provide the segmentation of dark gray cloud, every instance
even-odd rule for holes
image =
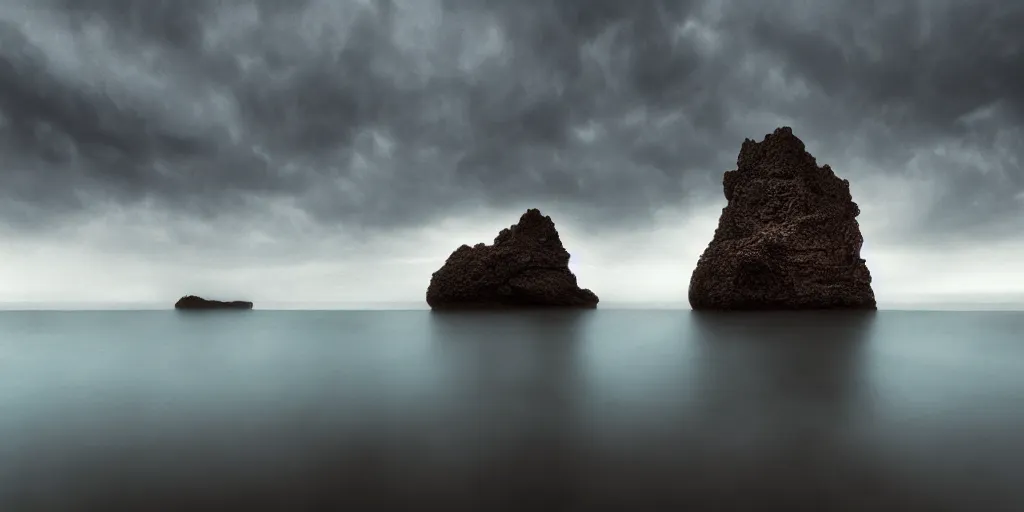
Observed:
[[[201,219],[260,207],[261,201],[289,197],[321,223],[380,228],[415,226],[470,205],[513,206],[556,203],[596,222],[643,223],[659,207],[721,199],[720,174],[731,167],[743,137],[759,138],[781,123],[791,124],[817,155],[854,183],[893,175],[931,183],[936,197],[905,196],[931,212],[903,233],[958,235],[1018,228],[1007,221],[1022,214],[1024,121],[1024,4],[1010,0],[853,0],[813,3],[776,0],[697,1],[537,0],[274,1],[270,0],[13,0],[0,4],[0,145],[5,167],[0,175],[0,213],[6,223],[39,228],[104,204],[145,204]],[[878,172],[847,163],[855,157],[870,162]]]

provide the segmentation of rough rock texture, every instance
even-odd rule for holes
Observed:
[[[451,254],[442,268],[433,274],[426,295],[427,304],[434,309],[551,307],[594,308],[600,300],[592,291],[578,288],[576,278],[568,267],[570,255],[563,247],[552,220],[536,209],[530,209],[523,214],[517,224],[501,231],[490,246],[480,243],[473,247],[462,245]]]
[[[759,143],[749,139],[742,144],[736,169],[725,173],[723,183],[727,205],[723,210],[713,239],[700,258],[690,282],[689,299],[692,309],[826,309],[841,308],[876,309],[869,270],[860,255],[863,239],[856,219],[860,208],[852,201],[848,180],[838,178],[827,164],[821,168],[789,127],[780,127]]]
[[[253,309],[253,303],[244,301],[232,301],[228,302],[204,299],[193,295],[181,297],[175,304],[175,309],[203,310],[220,309]]]

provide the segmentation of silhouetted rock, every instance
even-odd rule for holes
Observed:
[[[595,308],[600,299],[590,290],[579,288],[575,277],[568,267],[570,255],[563,247],[552,220],[535,209],[529,209],[521,217],[517,224],[501,231],[490,246],[480,243],[473,247],[462,245],[451,254],[442,268],[433,274],[426,295],[426,300],[432,309],[556,307],[579,308]]]
[[[209,300],[193,295],[189,295],[181,298],[175,303],[175,309],[202,310],[224,309],[241,310],[253,309],[253,303],[245,301],[231,301],[227,302],[214,300]]]
[[[689,299],[692,309],[820,309],[843,308],[876,309],[869,270],[860,255],[863,240],[856,218],[860,212],[850,193],[848,181],[837,177],[828,165],[820,167],[789,127],[780,127],[759,143],[749,139],[744,141],[737,160],[738,169],[725,172],[723,183],[727,205],[723,210],[713,239],[701,256],[690,282]]]

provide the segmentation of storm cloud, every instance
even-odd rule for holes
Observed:
[[[868,243],[942,246],[1006,242],[1024,234],[1024,52],[1024,4],[1010,0],[915,0],[803,2],[792,0],[296,0],[2,0],[0,6],[0,221],[11,236],[59,237],[92,232],[106,245],[156,258],[169,247],[258,247],[263,259],[284,265],[335,232],[362,239],[421,235],[449,219],[539,207],[554,211],[592,247],[664,223],[713,229],[714,213],[723,205],[721,173],[734,167],[740,143],[789,124],[814,155],[850,181]],[[164,240],[129,233],[132,223],[165,226]],[[705,245],[712,233],[690,230],[687,243]],[[355,242],[334,241],[338,257]],[[458,236],[441,254],[467,241]]]

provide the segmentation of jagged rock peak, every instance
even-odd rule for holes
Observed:
[[[792,171],[813,166],[816,167],[815,159],[806,151],[804,143],[794,135],[790,127],[779,127],[771,134],[766,135],[764,141],[759,143],[751,139],[744,139],[737,161],[738,170],[748,170],[764,166],[766,170],[778,172]]]
[[[433,274],[426,295],[427,304],[436,309],[481,308],[566,307],[593,308],[598,302],[598,297],[589,290],[579,288],[575,277],[568,267],[570,255],[564,248],[553,221],[536,209],[529,209],[520,218],[518,223],[504,229],[495,237],[493,245],[479,243],[473,246],[462,245],[452,253],[441,268]]]
[[[514,243],[536,243],[545,244],[552,249],[563,249],[559,235],[551,218],[542,214],[538,209],[531,208],[521,215],[518,223],[502,230],[494,239],[494,245],[500,245]]]
[[[769,309],[876,308],[870,274],[860,253],[863,240],[856,218],[860,212],[850,193],[848,181],[837,177],[828,165],[820,167],[789,127],[780,127],[759,142],[746,139],[741,146],[736,169],[723,174],[723,188],[727,201],[713,239],[701,257],[691,278],[689,297],[693,309]]]

